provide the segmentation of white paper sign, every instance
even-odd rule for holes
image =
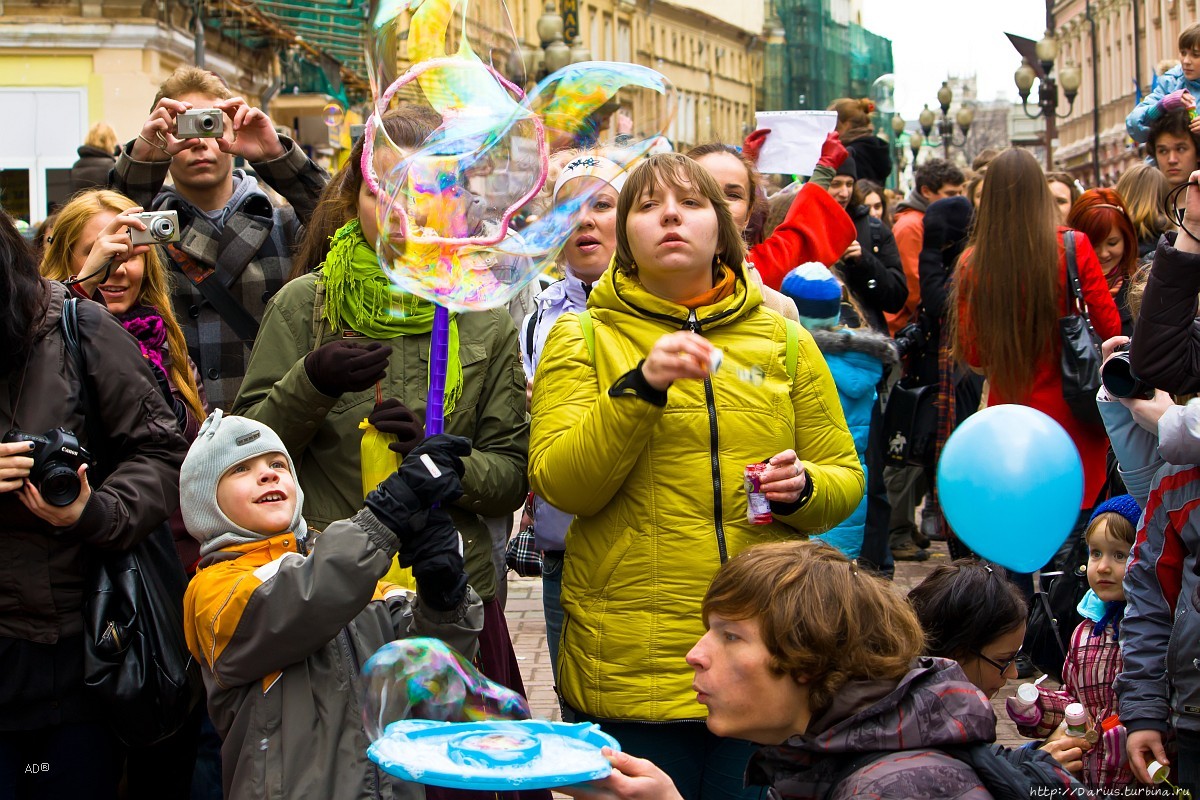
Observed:
[[[760,172],[766,174],[776,173],[804,175],[811,175],[819,158],[821,147],[827,135],[834,130],[837,120],[837,111],[795,110],[756,112],[756,129],[771,129],[760,152],[757,165]]]

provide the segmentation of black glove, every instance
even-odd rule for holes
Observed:
[[[309,353],[304,359],[304,368],[314,387],[323,394],[336,398],[344,393],[365,390],[384,377],[392,347],[375,342],[362,346],[350,341],[341,340],[328,343]]]
[[[399,468],[366,496],[365,504],[379,520],[395,534],[399,542],[402,562],[410,541],[420,535],[426,523],[426,511],[435,504],[452,502],[462,495],[461,477],[465,469],[461,457],[470,453],[470,441],[464,438],[442,434],[426,439],[406,457]],[[435,477],[421,459],[421,455],[427,455],[440,474]]]
[[[969,231],[973,213],[973,207],[967,198],[959,196],[938,200],[928,206],[924,219],[924,232],[923,247],[930,247],[943,250],[965,239]]]
[[[472,453],[470,439],[446,434],[440,434],[426,439],[412,449],[402,462],[397,474],[426,508],[438,503],[451,503],[463,495],[461,480],[466,470],[462,458]],[[441,473],[436,477],[420,458],[427,455]]]
[[[441,507],[429,510],[424,528],[416,532],[412,540],[402,543],[399,555],[400,564],[404,566],[411,565],[417,584],[417,594],[423,603],[438,611],[449,611],[458,607],[464,596],[468,583],[461,551],[462,541],[447,511]]]
[[[397,441],[388,445],[390,449],[406,457],[424,437],[424,427],[413,412],[395,398],[389,398],[375,405],[367,421],[381,433],[392,434],[397,437]]]

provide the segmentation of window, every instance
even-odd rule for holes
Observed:
[[[21,119],[21,125],[0,125],[0,204],[13,216],[34,224],[45,218],[52,204],[62,202],[69,192],[69,170],[77,158],[76,149],[86,136],[87,96],[85,88],[62,88],[0,89],[0,103],[9,110],[10,119]]]
[[[629,22],[621,21],[618,25],[617,58],[618,61],[629,63],[633,62],[632,43],[632,31]]]
[[[612,23],[612,17],[608,14],[604,14],[603,30],[603,51],[605,60],[613,60]]]

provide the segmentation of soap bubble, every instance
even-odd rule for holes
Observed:
[[[615,139],[619,129],[624,163],[628,165],[657,143],[674,115],[676,91],[661,74],[640,65],[609,62],[573,64],[545,78],[525,96],[515,81],[520,43],[490,49],[488,61],[477,56],[465,34],[470,11],[466,0],[394,0],[376,14],[372,26],[372,57],[381,65],[395,63],[389,52],[404,35],[413,68],[386,86],[387,69],[375,69],[376,111],[367,127],[362,165],[365,181],[377,197],[378,251],[383,268],[400,289],[458,312],[503,306],[533,278],[551,266],[577,224],[580,212],[602,183],[559,204],[518,232],[513,224],[518,212],[537,196],[546,181],[549,151],[569,146],[585,146]],[[420,147],[409,151],[392,143],[379,119],[399,96],[411,102],[415,97],[441,115],[442,124]]]
[[[363,670],[365,681],[363,709],[367,734],[372,741],[380,739],[389,724],[406,719],[418,719],[454,722],[476,722],[486,720],[521,720],[531,718],[527,701],[515,692],[487,679],[467,660],[440,639],[415,637],[392,642],[379,649],[366,663]]]
[[[341,106],[335,102],[330,102],[322,109],[323,120],[326,125],[330,127],[337,127],[341,125],[344,119],[344,112]]]

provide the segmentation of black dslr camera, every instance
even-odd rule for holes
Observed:
[[[27,441],[36,443],[29,455],[35,460],[29,478],[49,505],[61,507],[68,506],[76,500],[81,490],[81,485],[77,472],[80,465],[87,464],[90,468],[94,463],[93,457],[80,444],[76,436],[71,432],[59,427],[40,435],[30,434],[11,429],[3,438],[4,443]]]
[[[1115,348],[1114,352],[1110,359],[1104,363],[1101,369],[1101,382],[1111,397],[1127,399],[1153,399],[1155,392],[1154,388],[1137,377],[1132,368],[1130,356],[1130,342]]]

